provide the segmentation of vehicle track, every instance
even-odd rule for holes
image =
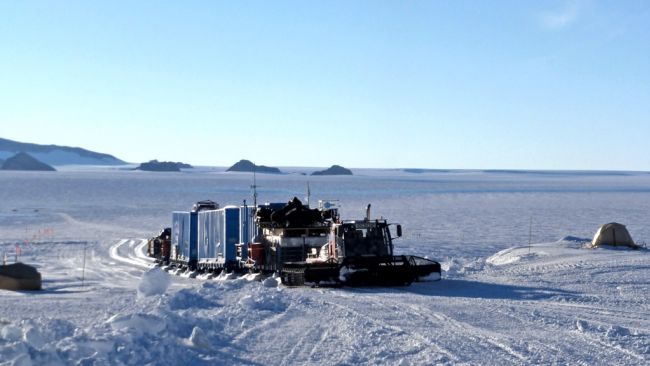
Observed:
[[[147,243],[147,239],[123,239],[109,247],[109,256],[113,259],[128,264],[148,269],[153,266],[153,261],[148,258],[146,258],[142,255],[138,255],[137,252],[142,250],[142,249]],[[125,245],[127,246],[126,254],[122,254],[126,251],[122,249]]]
[[[388,296],[364,289],[356,289],[353,291],[370,294],[359,299],[354,297],[363,302],[372,302],[374,306],[384,308],[387,313],[394,313],[396,309],[409,309],[407,317],[401,313],[400,321],[409,320],[409,329],[416,328],[418,323],[425,324],[424,328],[429,328],[433,331],[444,334],[437,338],[437,342],[447,342],[452,343],[457,347],[461,344],[471,347],[480,348],[479,350],[471,350],[470,354],[478,352],[485,354],[485,352],[492,353],[500,359],[514,363],[527,361],[528,357],[507,344],[500,340],[508,337],[489,330],[479,328],[438,311],[434,312],[428,308],[418,305],[414,301],[416,296],[409,296],[402,301],[397,301]],[[395,288],[394,291],[411,295],[405,290]],[[461,358],[454,361],[464,362]],[[374,311],[368,314],[375,314]]]
[[[586,334],[576,333],[575,322],[575,311],[569,310],[558,314],[552,306],[556,303],[550,302],[550,307],[542,306],[544,313],[531,316],[531,311],[539,311],[540,303],[481,300],[482,304],[476,307],[488,311],[481,316],[490,317],[499,317],[512,326],[527,330],[524,338],[518,338],[508,329],[503,333],[490,329],[485,329],[475,325],[421,305],[417,298],[410,297],[397,301],[393,298],[369,289],[356,289],[353,291],[370,294],[356,300],[386,306],[388,311],[397,305],[402,309],[408,309],[406,319],[422,319],[432,324],[436,323],[445,324],[449,327],[446,337],[459,340],[466,336],[470,341],[489,344],[506,356],[505,358],[494,352],[494,358],[486,356],[491,352],[483,352],[487,359],[526,364],[532,363],[565,362],[578,363],[581,359],[594,360],[618,359],[611,356],[613,351],[623,358],[635,361],[647,360],[648,356],[633,350],[631,346],[587,332]],[[397,293],[408,292],[407,290],[395,288],[392,292]],[[596,317],[593,324],[597,324],[603,319]],[[575,339],[567,344],[565,339]],[[609,326],[619,323],[614,320]],[[482,350],[473,350],[474,355]],[[432,303],[427,299],[423,299],[428,304]]]
[[[395,309],[390,309],[389,312],[381,314],[379,317],[369,316],[368,313],[363,313],[355,309],[353,306],[343,304],[338,301],[320,300],[322,303],[341,310],[348,314],[344,316],[344,319],[349,319],[351,314],[353,318],[365,319],[377,326],[391,331],[392,335],[388,337],[393,343],[398,338],[414,338],[418,341],[424,344],[425,348],[428,347],[433,349],[439,354],[445,355],[437,358],[436,362],[442,362],[452,364],[459,362],[461,359],[455,354],[440,344],[438,339],[431,334],[427,334],[419,331],[415,331],[416,328],[406,329],[398,325],[393,324],[385,319],[387,314],[395,315]],[[337,296],[336,300],[340,300],[342,298]]]

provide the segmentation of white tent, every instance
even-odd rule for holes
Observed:
[[[624,225],[617,223],[609,223],[601,226],[596,233],[591,243],[591,247],[597,247],[602,245],[621,246],[625,246],[634,248],[638,248],[639,246],[635,244],[630,234]]]

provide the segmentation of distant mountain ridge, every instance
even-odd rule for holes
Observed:
[[[67,165],[71,164],[88,165],[122,165],[127,163],[109,154],[95,152],[81,148],[55,145],[43,145],[31,143],[26,143],[0,138],[0,160],[5,159],[20,152],[25,152],[41,162],[51,165]]]

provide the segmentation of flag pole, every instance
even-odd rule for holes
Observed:
[[[532,237],[532,215],[530,218],[529,232],[529,236],[528,249],[529,249],[528,253],[530,254],[531,249]]]
[[[85,281],[85,272],[86,258],[86,254],[87,242],[84,242],[83,262],[82,271],[82,288],[84,287]]]

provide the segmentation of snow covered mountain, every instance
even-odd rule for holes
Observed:
[[[55,145],[44,145],[19,142],[7,139],[0,138],[0,160],[6,159],[20,152],[25,152],[42,162],[51,165],[119,165],[127,163],[111,155],[91,151],[77,147],[71,147]]]

